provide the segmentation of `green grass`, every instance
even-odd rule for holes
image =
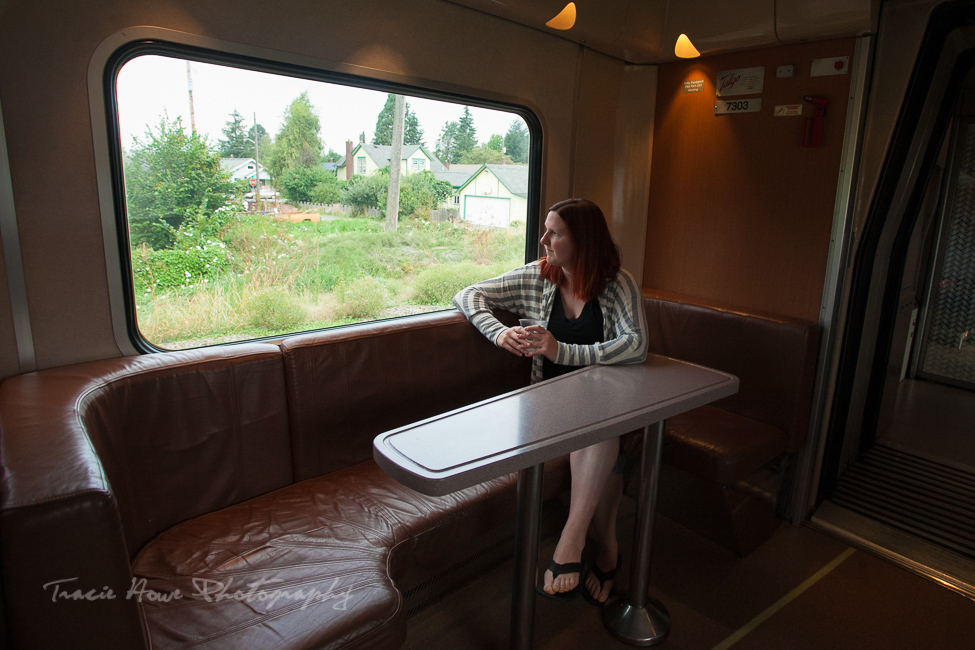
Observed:
[[[382,222],[371,218],[344,218],[302,223],[278,222],[261,215],[240,215],[222,237],[227,251],[227,266],[205,278],[190,278],[184,286],[152,289],[141,283],[136,296],[139,328],[145,338],[160,347],[174,349],[271,336],[381,318],[392,308],[395,312],[429,310],[431,305],[449,307],[452,294],[470,283],[496,275],[523,263],[525,236],[523,223],[506,230],[471,229],[458,225],[410,219],[401,221],[396,232],[384,233]],[[146,251],[133,251],[133,260],[145,258]]]

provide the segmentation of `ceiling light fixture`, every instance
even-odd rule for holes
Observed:
[[[676,56],[680,58],[695,58],[700,56],[700,52],[695,47],[685,33],[681,33],[676,42],[674,50]]]
[[[569,30],[574,26],[576,18],[576,7],[574,2],[569,2],[559,14],[546,23],[546,26],[558,30]]]

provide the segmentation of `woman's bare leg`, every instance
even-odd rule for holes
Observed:
[[[593,516],[592,527],[597,549],[592,557],[596,567],[605,572],[616,568],[619,549],[616,532],[618,509],[623,496],[624,479],[622,474],[612,473],[609,478]],[[601,589],[598,579],[590,572],[587,577],[585,587],[596,600],[604,602],[608,597],[613,585],[614,580],[607,580]]]
[[[554,562],[562,564],[580,561],[590,523],[603,497],[604,489],[611,475],[619,450],[619,442],[616,438],[570,453],[571,485],[571,496],[568,518],[553,556]],[[551,572],[547,570],[544,577],[546,592],[551,593],[571,591],[579,584],[580,577],[578,573],[563,574],[554,579]],[[615,512],[612,519],[615,523]]]

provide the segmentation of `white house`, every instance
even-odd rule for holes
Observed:
[[[514,221],[527,222],[528,165],[513,165],[485,164],[472,174],[455,192],[455,206],[459,211],[460,220],[479,225],[497,227],[507,227]]]
[[[347,147],[347,154],[336,163],[336,175],[341,180],[345,180],[357,175],[367,175],[386,167],[390,164],[391,146],[359,143],[353,148]],[[401,173],[406,175],[422,171],[442,172],[448,170],[435,155],[430,152],[422,145],[404,145],[402,150]],[[347,166],[350,159],[352,162],[351,167]]]
[[[220,165],[222,170],[228,172],[232,180],[236,181],[243,180],[249,181],[255,178],[255,162],[254,158],[221,158]],[[260,182],[262,187],[269,185],[270,181],[270,176],[263,164],[260,164]]]

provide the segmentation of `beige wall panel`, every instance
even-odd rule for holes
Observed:
[[[633,66],[586,49],[582,65],[579,94],[573,184],[573,195],[593,200],[603,210],[615,239],[620,246],[623,266],[638,278],[642,278],[649,168],[653,127],[653,108],[656,89],[656,66]]]
[[[841,39],[729,54],[660,66],[658,84],[644,272],[645,286],[816,321],[818,317],[831,229],[849,87],[849,75],[810,77],[813,58],[853,55],[854,39]],[[761,112],[714,116],[714,84],[719,71],[765,66],[764,91],[759,95],[741,95],[730,99],[762,98]],[[805,95],[826,97],[829,101],[820,148],[801,146],[802,120],[811,115],[811,104],[805,103],[802,117],[773,117],[775,105],[802,103]],[[705,92],[682,94],[683,81],[704,79]],[[776,79],[777,66],[795,65],[795,78]]]
[[[259,2],[214,3],[189,0],[107,0],[95,3],[75,3],[46,0],[11,0],[0,8],[0,93],[8,129],[8,143],[38,367],[42,368],[119,355],[111,323],[88,100],[87,70],[92,54],[102,41],[128,27],[150,25],[319,59],[323,66],[353,64],[362,72],[448,90],[472,92],[486,98],[517,99],[536,108],[544,130],[542,205],[564,198],[569,190],[572,117],[578,46],[538,31],[451,4],[433,0],[338,3],[313,0],[276,5]]]
[[[588,199],[598,204],[608,218],[612,213],[612,173],[615,155],[614,146],[623,69],[621,61],[587,49],[583,56],[579,94],[572,190],[573,196]]]

